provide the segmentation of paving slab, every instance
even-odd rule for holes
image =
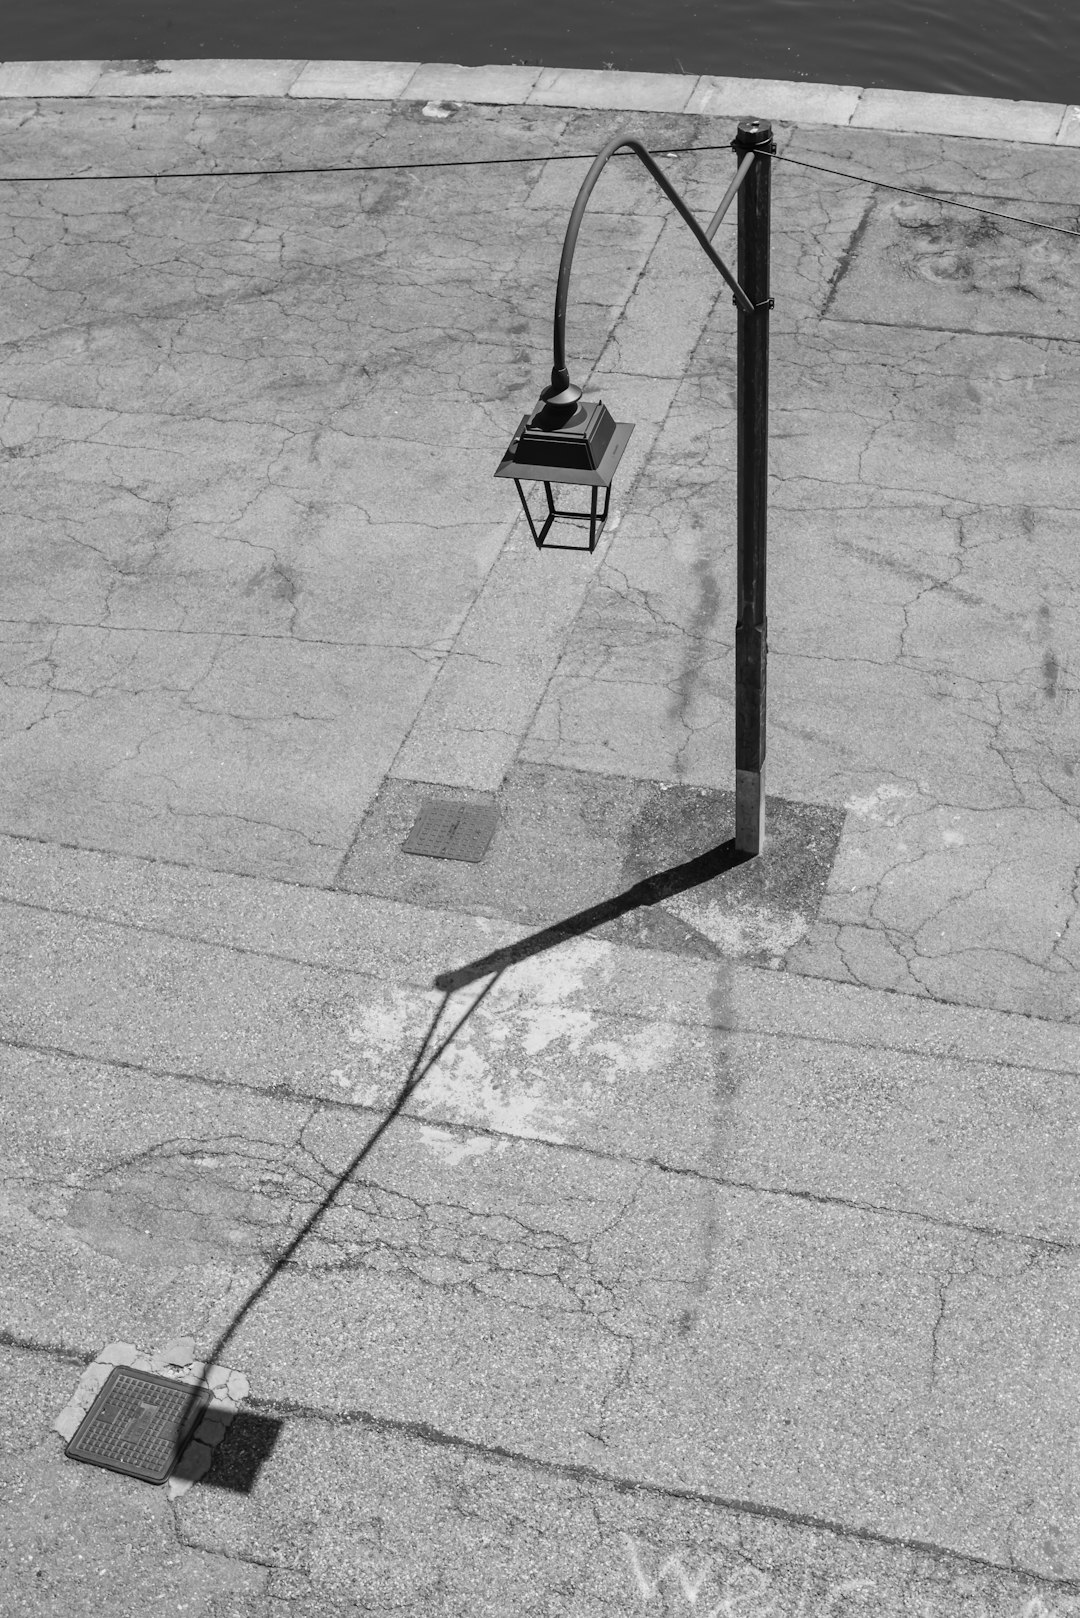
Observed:
[[[864,219],[859,253],[833,285],[829,314],[844,321],[879,317],[882,291],[890,293],[884,323],[950,331],[987,332],[1069,340],[1076,327],[1076,297],[1069,268],[1073,242],[1048,236],[1043,226],[1054,223],[1071,230],[1074,214],[1065,204],[1054,206],[1043,200],[1021,200],[1007,218],[951,210],[934,201],[892,194],[878,202]],[[1025,299],[1039,304],[1038,318],[1022,320],[1017,306]],[[871,261],[876,266],[873,278],[867,272]],[[1030,228],[1014,220],[1032,219]]]
[[[379,62],[327,60],[307,62],[290,86],[289,95],[300,98],[309,97],[332,99],[389,99],[401,95],[422,64],[415,62]]]
[[[849,125],[865,92],[860,87],[852,86],[707,75],[700,78],[685,108],[688,113],[738,119],[748,116],[759,116],[797,124]]]
[[[685,111],[697,82],[691,77],[637,72],[591,70],[544,67],[527,98],[533,104],[595,108],[608,107],[638,111]]]
[[[446,64],[425,64],[419,68],[400,94],[410,100],[461,102],[473,104],[518,104],[525,101],[541,76],[542,68],[519,65],[462,66]]]
[[[97,60],[62,60],[26,62],[7,61],[0,64],[0,95],[7,97],[83,96],[89,94],[100,77],[105,64]]]
[[[395,656],[314,644],[225,636],[124,634],[75,628],[52,637],[52,665],[64,691],[58,703],[40,688],[19,706],[22,736],[9,743],[8,756],[23,781],[9,801],[8,825],[69,841],[88,835],[97,843],[155,855],[178,850],[183,858],[249,871],[271,869],[300,880],[329,881],[349,846],[357,819],[373,796],[431,679],[424,660],[401,649]],[[396,725],[383,706],[367,706],[368,723],[358,728],[355,715],[377,682],[389,673],[395,689]],[[286,704],[273,695],[266,669],[281,670],[283,657],[295,661]],[[3,645],[13,662],[37,661],[48,649],[20,637]],[[179,786],[171,774],[177,743],[191,761]],[[323,800],[323,812],[312,823],[305,808],[313,795]],[[247,761],[242,774],[230,768],[239,751]],[[88,703],[93,713],[70,717]]]
[[[870,88],[863,91],[851,121],[854,126],[876,127],[899,131],[908,129],[1008,139],[1018,141],[1049,141],[1054,139],[1066,110],[1063,104],[983,98],[963,95],[901,92],[883,88]]]
[[[155,60],[107,61],[89,93],[103,97],[162,95],[195,96],[278,96],[286,94],[306,63],[301,60],[231,59],[178,60]]]

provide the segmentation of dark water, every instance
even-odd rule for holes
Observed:
[[[0,59],[239,57],[440,61],[473,64],[522,62],[558,66],[779,78],[1046,101],[1080,101],[1080,0],[763,0],[518,0],[225,0],[21,0],[9,0],[0,19]]]

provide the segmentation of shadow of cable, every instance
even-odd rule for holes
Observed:
[[[249,1314],[337,1198],[339,1193],[403,1109],[409,1098],[497,982],[500,975],[497,970],[447,1035],[433,1046],[437,1029],[449,1003],[450,991],[444,993],[406,1078],[391,1107],[336,1179],[317,1206],[286,1246],[276,1256],[264,1277],[250,1292],[215,1342],[206,1358],[206,1364],[221,1363],[224,1352]],[[259,1469],[273,1448],[273,1443],[261,1449],[243,1441],[245,1431],[251,1436],[250,1419],[241,1427],[239,1414],[222,1440],[211,1469],[214,1474],[230,1466],[231,1439],[235,1430],[248,1454],[249,1490]],[[199,1397],[200,1389],[193,1386],[185,1417]],[[180,1456],[176,1476],[184,1477],[184,1458]],[[210,1481],[227,1488],[216,1474]]]
[[[433,983],[443,996],[402,1086],[389,1110],[332,1184],[321,1201],[245,1299],[206,1357],[209,1363],[219,1362],[241,1325],[397,1117],[428,1072],[441,1057],[508,968],[591,931],[638,908],[645,907],[710,880],[752,859],[730,840],[714,849],[642,880],[623,893],[593,905],[504,948],[437,976]],[[215,1486],[249,1493],[260,1468],[272,1452],[281,1422],[240,1412],[222,1443],[207,1482]],[[453,994],[485,977],[489,979],[445,1037],[436,1041],[437,1030]]]

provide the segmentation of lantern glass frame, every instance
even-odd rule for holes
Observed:
[[[603,510],[598,512],[599,485],[592,486],[590,510],[586,512],[559,509],[554,502],[551,482],[542,479],[547,503],[547,513],[538,529],[523,488],[521,479],[515,478],[515,485],[534,540],[538,548],[584,549],[585,547],[553,542],[550,546],[546,546],[547,536],[556,519],[574,523],[588,523],[589,531],[588,552],[592,553],[608,517],[610,498],[610,485],[606,486]]]
[[[524,416],[494,476],[513,478],[536,548],[566,549],[593,552],[609,515],[611,485],[635,424],[616,422],[604,455],[595,470],[565,466],[544,466],[516,460],[516,453],[530,416]],[[589,524],[588,547],[549,542],[547,537],[556,520]],[[591,491],[589,511],[562,510],[556,503],[552,491],[553,486],[587,486]],[[521,485],[525,482],[543,483],[548,511],[538,526]],[[599,489],[604,489],[603,509],[598,511]]]

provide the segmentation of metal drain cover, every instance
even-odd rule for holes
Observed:
[[[125,1366],[115,1367],[65,1450],[66,1456],[157,1484],[164,1483],[173,1472],[181,1450],[210,1399],[207,1389]]]
[[[494,806],[428,799],[424,801],[419,815],[402,847],[406,853],[474,862],[483,860],[498,822],[498,812]]]

